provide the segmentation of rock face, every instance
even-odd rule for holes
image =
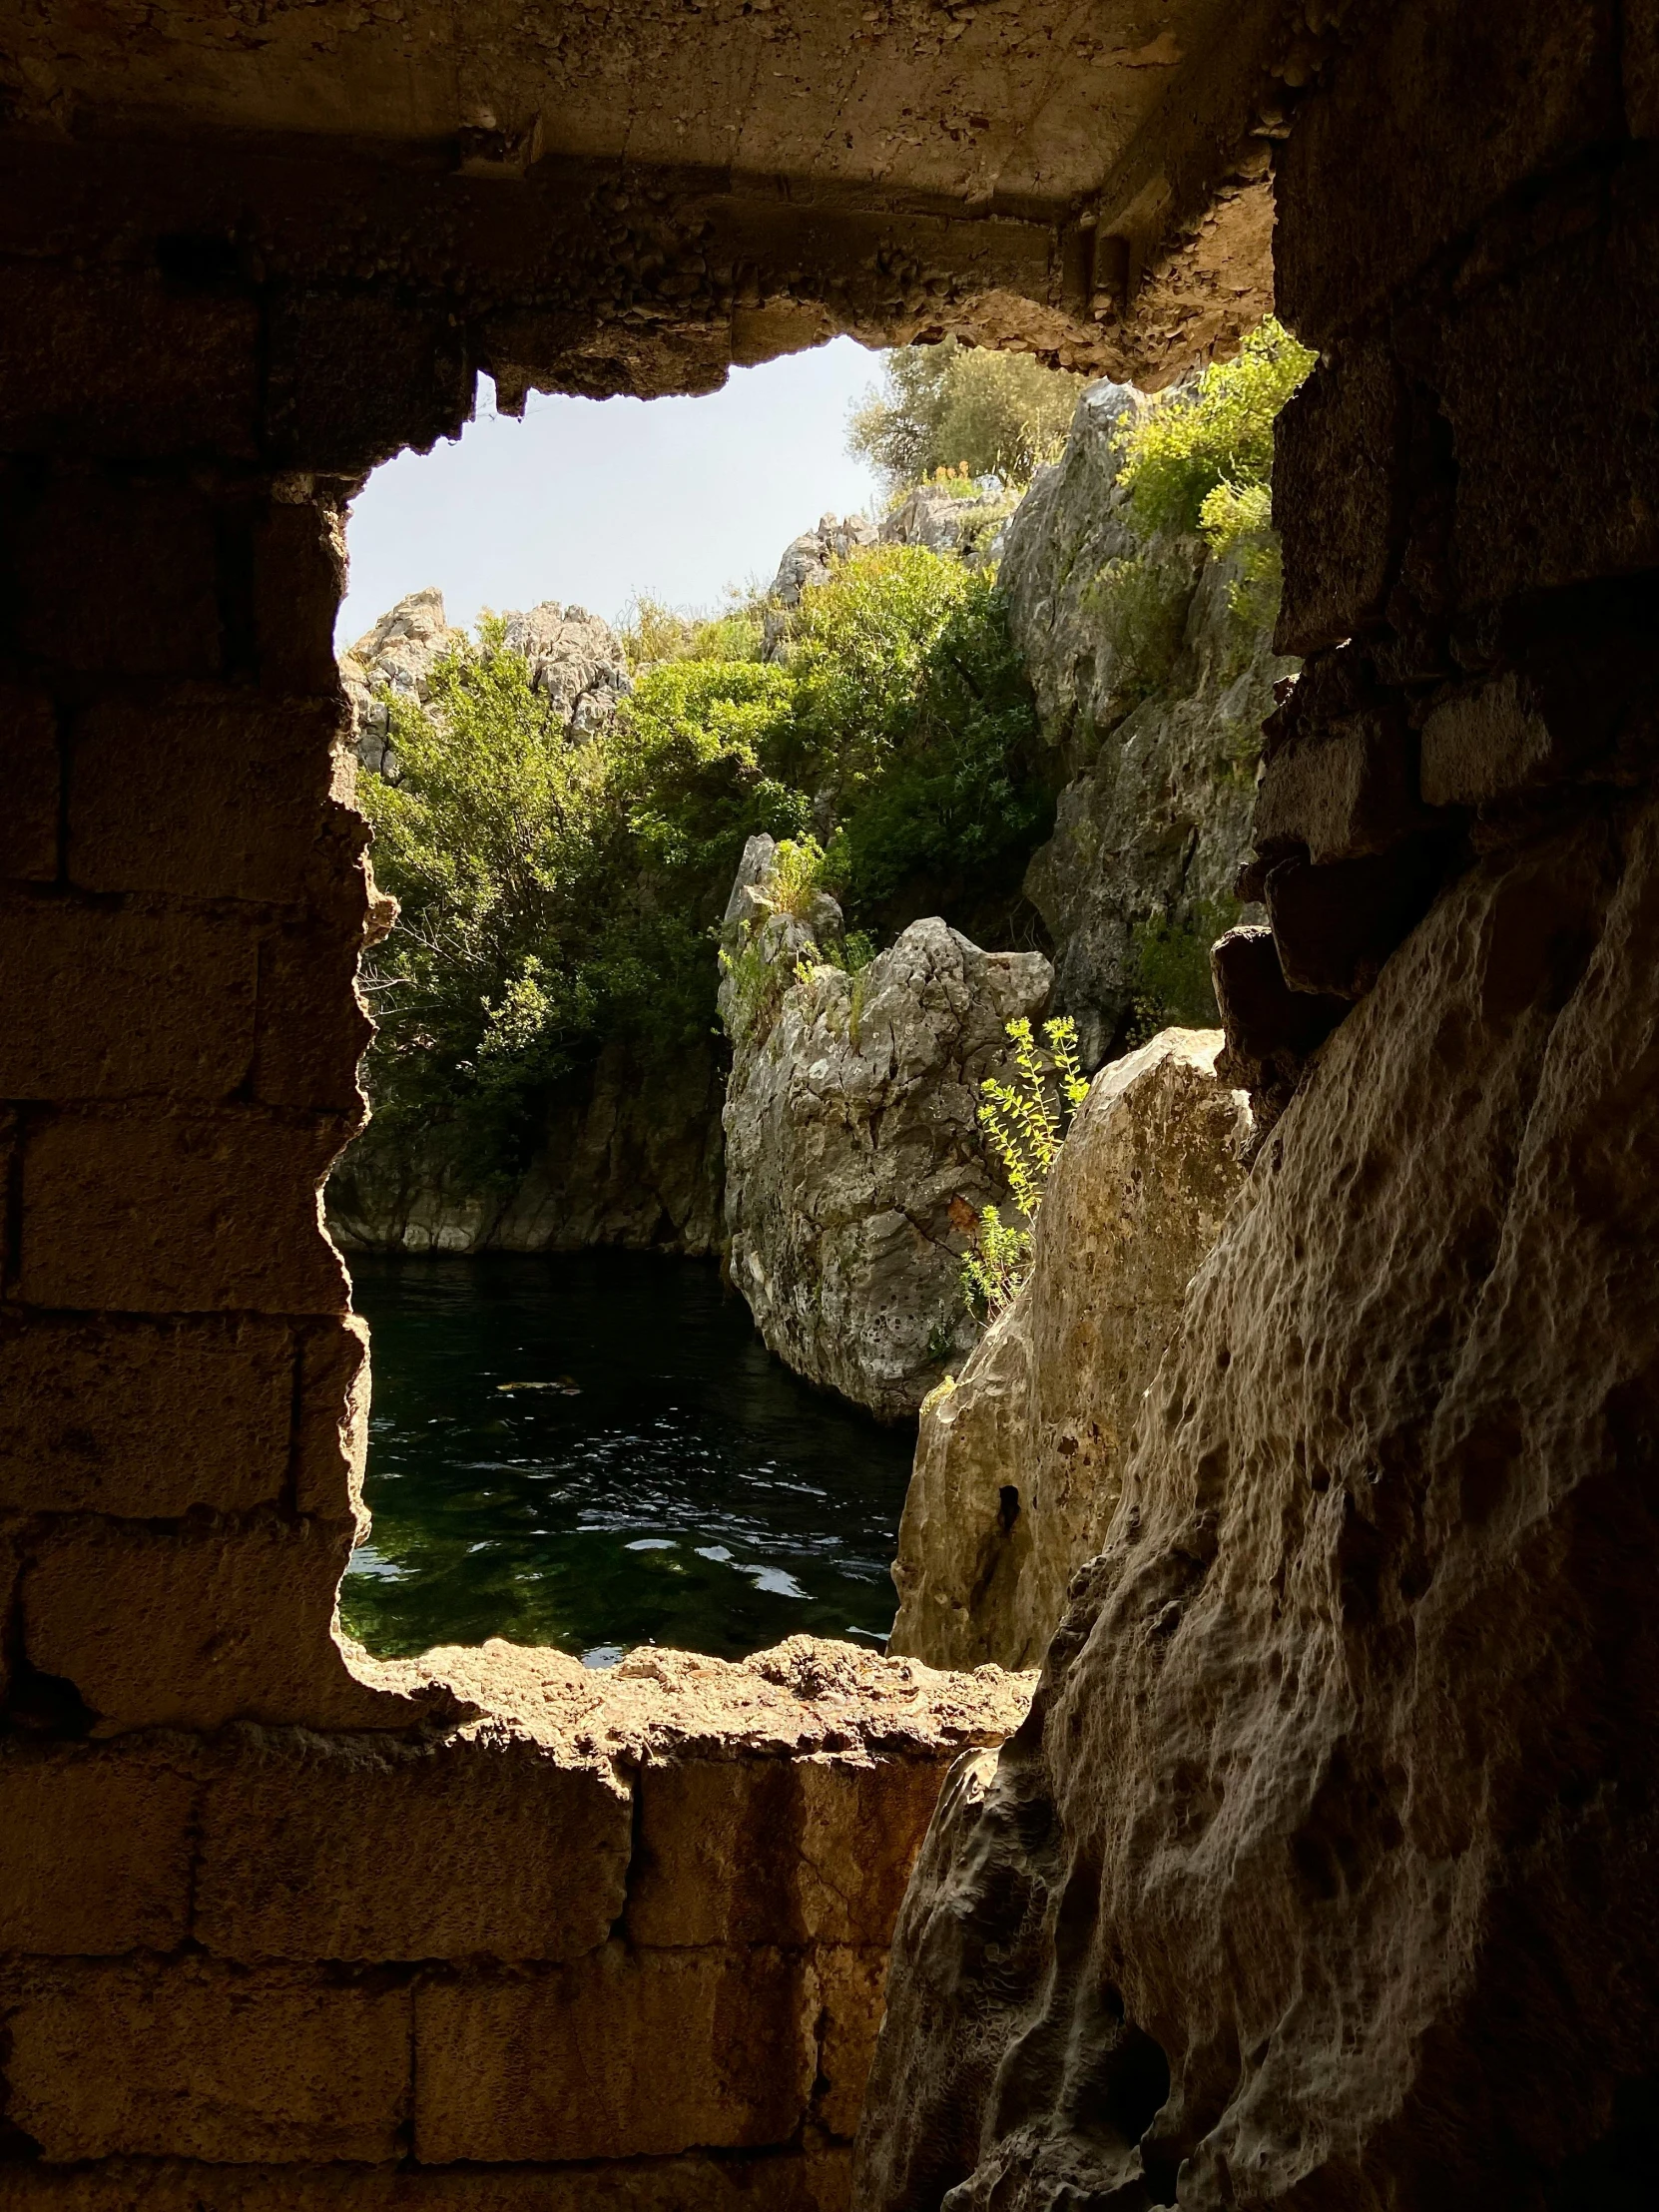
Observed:
[[[1075,1116],[1045,1193],[1030,1281],[977,1345],[954,1384],[925,1403],[893,1572],[901,1600],[889,1648],[939,1666],[1038,1666],[1060,1619],[1072,1575],[1101,1548],[1118,1500],[1142,1402],[1179,1320],[1188,1283],[1214,1244],[1243,1176],[1241,1156],[1250,1125],[1246,1101],[1215,1075],[1220,1033],[1173,1030],[1102,1071]]]
[[[1659,1823],[1648,1778],[1659,1720],[1659,1525],[1650,1476],[1659,1417],[1659,805],[1617,800],[1547,832],[1526,826],[1451,888],[1317,1057],[1196,1281],[1150,1399],[1105,1549],[1076,1588],[1029,1720],[1003,1756],[958,1768],[906,1901],[854,2199],[864,2212],[939,2205],[1030,2212],[1062,2202],[1311,2208],[1636,2202],[1545,2179],[1576,2148],[1641,2120],[1618,2083],[1649,2071],[1659,2039],[1659,1929],[1648,1906]],[[1560,2051],[1599,2054],[1563,2075]]]
[[[981,1079],[1004,1068],[1007,1021],[1041,1010],[1052,972],[1038,953],[985,953],[935,917],[916,922],[855,976],[811,956],[839,950],[840,910],[822,893],[800,917],[774,908],[773,840],[751,838],[726,919],[722,1012],[735,1048],[724,1113],[731,1271],[769,1347],[800,1373],[888,1419],[911,1414],[972,1332],[960,1293],[960,1268],[979,1208],[1006,1198],[988,1169],[975,1119]]]
[[[706,1255],[721,1244],[721,1072],[713,1042],[643,1066],[624,1042],[605,1046],[592,1070],[574,1079],[550,1106],[545,1134],[527,1172],[510,1191],[483,1194],[455,1183],[444,1158],[382,1151],[369,1140],[348,1152],[328,1182],[328,1222],[337,1241],[351,1249],[413,1252],[572,1251],[602,1245]]]
[[[1233,880],[1248,849],[1261,724],[1274,705],[1274,685],[1299,665],[1271,651],[1271,615],[1239,596],[1245,581],[1236,557],[1212,558],[1201,538],[1158,539],[1142,549],[1127,524],[1112,438],[1142,402],[1132,388],[1103,381],[1082,394],[1062,459],[1039,472],[1005,527],[998,578],[1008,598],[1010,626],[1035,691],[1044,731],[1065,777],[1053,837],[1032,858],[1025,885],[1058,946],[1055,1005],[1077,1017],[1087,1066],[1120,1048],[1135,1014],[1167,998],[1172,957],[1193,975],[1204,999],[1205,947],[1239,916]],[[1112,592],[1110,563],[1135,562],[1127,591]]]
[[[447,624],[442,592],[429,586],[398,601],[339,660],[340,679],[351,711],[354,747],[360,761],[378,774],[395,774],[395,759],[390,749],[388,708],[375,694],[382,687],[420,706],[426,704],[431,666],[445,652],[464,641],[465,633]]]
[[[882,543],[919,546],[936,553],[958,553],[970,567],[998,557],[1002,545],[999,528],[1016,508],[1013,497],[998,490],[978,490],[973,497],[963,498],[939,485],[922,485],[912,490],[880,524],[879,536]]]
[[[430,586],[397,602],[338,662],[350,710],[358,760],[377,773],[395,778],[397,761],[390,745],[388,707],[376,695],[383,687],[419,706],[427,704],[431,667],[442,654],[465,642],[465,633],[447,624],[441,590]],[[524,656],[530,665],[532,685],[547,697],[573,736],[605,723],[632,686],[623,648],[608,624],[579,607],[550,602],[504,616],[503,646]]]

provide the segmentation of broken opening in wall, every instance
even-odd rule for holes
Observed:
[[[381,1656],[492,1636],[563,1645],[602,1667],[643,1641],[740,1656],[799,1629],[883,1643],[894,1618],[889,1575],[918,1409],[969,1357],[985,1322],[986,1209],[1035,1208],[979,1124],[982,1081],[1013,1070],[1011,1023],[1065,1013],[1088,1071],[1169,1025],[1210,1026],[1208,944],[1234,919],[1260,726],[1290,665],[1271,651],[1279,572],[1267,505],[1273,419],[1312,358],[1271,319],[1226,363],[1168,401],[950,340],[871,357],[846,339],[749,371],[705,399],[602,402],[532,395],[523,421],[484,407],[456,445],[389,464],[356,503],[340,660],[378,878],[402,910],[363,968],[379,1030],[363,1069],[375,1116],[331,1179],[327,1208],[378,1341],[370,1499],[378,1524],[344,1584],[345,1622]],[[797,1082],[827,1102],[828,1150],[803,1141]]]
[[[377,881],[400,902],[398,923],[366,956],[361,984],[380,1029],[363,1067],[375,1115],[330,1178],[326,1206],[375,1342],[367,1501],[375,1519],[341,1592],[343,1624],[379,1657],[491,1637],[562,1646],[602,1668],[647,1641],[737,1657],[803,1630],[883,1645],[894,1612],[889,1567],[911,1454],[916,1391],[831,1395],[768,1351],[739,1287],[723,1281],[722,1104],[732,1047],[720,931],[749,839],[763,835],[796,858],[802,892],[848,908],[812,950],[847,970],[942,896],[935,871],[895,869],[853,911],[835,838],[896,751],[920,757],[908,704],[934,664],[992,622],[991,570],[964,557],[1011,504],[997,471],[952,469],[918,501],[847,432],[880,379],[880,358],[840,340],[750,370],[704,399],[587,401],[531,394],[521,420],[496,413],[490,386],[458,442],[387,464],[348,518],[351,587],[336,632]],[[942,1315],[931,1373],[952,1354],[959,1318]],[[808,699],[807,658],[841,696]],[[873,668],[886,678],[873,714],[861,676]],[[1003,690],[1029,697],[1001,654]]]

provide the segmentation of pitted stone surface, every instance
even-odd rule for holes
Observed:
[[[722,1010],[735,1045],[725,1109],[730,1269],[769,1347],[800,1373],[888,1419],[911,1413],[973,1331],[962,1300],[961,1265],[983,1206],[1007,1199],[988,1166],[977,1120],[982,1079],[1006,1073],[1008,1021],[1040,1012],[1052,979],[1048,962],[1038,953],[985,953],[935,916],[914,923],[854,976],[818,958],[840,940],[840,909],[822,892],[806,916],[771,909],[771,838],[753,838],[743,861],[726,926]]]
[[[1100,1072],[1074,1118],[1043,1197],[1031,1278],[973,1351],[957,1378],[924,1404],[893,1572],[901,1602],[888,1649],[944,1666],[1037,1666],[1060,1619],[1073,1574],[1100,1548],[1115,1510],[1145,1395],[1179,1320],[1190,1280],[1208,1256],[1243,1177],[1242,1157],[1251,1128],[1246,1101],[1215,1074],[1220,1033],[1171,1030]]]
[[[1612,2126],[1619,2079],[1642,2070],[1659,2034],[1659,1966],[1650,1897],[1659,1529],[1647,1483],[1659,1363],[1659,1292],[1645,1258],[1659,1232],[1654,1038],[1659,1032],[1659,807],[1619,802],[1497,853],[1450,889],[1316,1060],[1198,1277],[1152,1394],[1103,1553],[1078,1582],[1028,1723],[1000,1757],[964,1762],[935,1821],[896,1938],[893,1992],[865,2124],[860,2208],[950,2204],[1031,2212],[1064,2192],[1170,2202],[1192,2207],[1487,2203],[1541,2207],[1547,2171]]]

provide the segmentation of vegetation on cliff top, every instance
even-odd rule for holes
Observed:
[[[919,548],[882,546],[857,553],[803,597],[783,664],[761,661],[759,626],[732,612],[706,627],[658,620],[663,659],[645,666],[612,724],[587,737],[572,736],[493,624],[434,665],[429,713],[397,695],[387,699],[399,780],[362,775],[361,800],[376,830],[375,871],[402,904],[402,923],[370,956],[368,981],[380,1026],[367,1068],[382,1142],[441,1143],[465,1180],[482,1189],[521,1175],[544,1126],[549,1093],[614,1038],[658,1055],[706,1038],[715,1022],[716,962],[712,938],[748,835],[823,836],[825,875],[856,925],[890,928],[909,890],[922,910],[945,911],[1001,882],[1010,898],[1052,807],[1036,773],[1035,711],[991,577]]]
[[[1026,484],[1037,466],[1059,452],[1087,377],[1042,367],[1032,356],[978,349],[948,337],[935,344],[898,348],[884,357],[881,385],[872,387],[849,421],[849,447],[875,465],[895,495],[921,482],[965,471],[970,478],[994,472],[1009,484]]]

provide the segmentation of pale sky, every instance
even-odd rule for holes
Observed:
[[[441,587],[450,622],[470,627],[483,606],[506,612],[554,598],[615,620],[637,594],[689,609],[716,604],[727,584],[769,583],[785,546],[825,514],[868,510],[877,496],[869,471],[844,451],[847,409],[878,376],[879,357],[840,337],[818,349],[733,373],[721,392],[696,398],[590,400],[531,393],[523,421],[494,415],[492,385],[481,379],[477,420],[426,456],[404,453],[377,470],[352,508],[348,527],[349,585],[335,631],[339,646],[349,645],[405,593],[430,585]]]

